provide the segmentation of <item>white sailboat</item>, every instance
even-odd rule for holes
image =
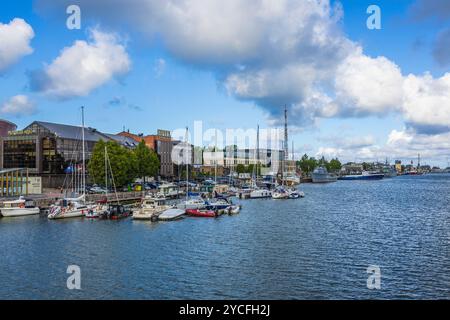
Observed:
[[[188,141],[188,129],[186,126],[185,147],[186,145],[184,152],[186,153],[185,157],[186,167],[186,199],[177,204],[176,208],[180,210],[199,209],[203,209],[207,206],[204,200],[198,197],[193,198],[189,198],[189,159],[188,157],[190,152],[187,149],[189,148]]]
[[[34,201],[29,199],[25,199],[24,197],[21,197],[17,200],[9,201],[5,201],[0,209],[1,216],[6,217],[14,217],[31,215],[40,214],[40,209],[34,205]]]
[[[259,137],[259,124],[257,127],[257,146],[256,151],[254,155],[254,162],[257,164],[253,167],[252,178],[252,189],[253,189],[250,193],[250,198],[253,199],[269,198],[272,197],[272,193],[270,190],[263,188],[258,187],[257,183],[259,174],[258,170],[260,166],[260,162]]]
[[[86,197],[85,162],[85,143],[84,120],[84,107],[82,107],[82,165],[81,186],[82,195],[77,198],[67,198],[59,200],[56,204],[50,207],[50,212],[48,215],[48,219],[54,220],[55,219],[59,219],[81,217],[85,216],[91,209],[86,204]]]

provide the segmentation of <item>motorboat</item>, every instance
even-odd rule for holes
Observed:
[[[229,207],[232,204],[225,198],[215,198],[206,202],[206,208],[212,210],[223,210]]]
[[[107,203],[108,201],[106,197],[98,201],[96,205],[90,208],[88,212],[86,213],[85,217],[89,219],[95,219],[100,217],[102,213],[103,213],[108,209],[108,205]]]
[[[206,203],[203,199],[199,198],[195,197],[197,198],[193,198],[185,200],[177,204],[177,209],[187,210],[190,209],[202,209],[206,208],[207,204]]]
[[[158,195],[163,196],[167,198],[173,199],[178,197],[183,194],[183,192],[179,190],[179,186],[176,185],[171,183],[165,183],[167,184],[163,184],[158,187]]]
[[[172,207],[166,205],[165,198],[145,197],[142,202],[141,207],[133,213],[133,219],[138,220],[151,220],[157,218],[159,214]]]
[[[279,187],[275,189],[275,190],[272,194],[272,199],[288,199],[289,197],[289,193],[286,189],[282,187]]]
[[[272,197],[272,193],[270,190],[266,189],[256,189],[250,192],[250,198],[253,199],[264,198],[268,198]]]
[[[92,208],[88,207],[84,202],[84,195],[78,198],[68,198],[59,200],[56,204],[50,207],[50,212],[48,215],[48,219],[60,219],[69,218],[84,217]]]
[[[227,208],[227,210],[229,215],[231,215],[240,213],[241,207],[242,206],[237,205],[233,205]]]
[[[326,168],[322,167],[317,167],[313,172],[311,176],[312,178],[312,182],[315,183],[329,183],[336,182],[337,180],[337,176],[334,176],[329,173],[328,172]]]
[[[14,217],[32,215],[39,214],[40,210],[35,204],[33,200],[24,198],[25,197],[20,197],[19,199],[11,201],[7,201],[3,202],[3,206],[0,210],[1,216],[6,217]]]
[[[110,204],[109,206],[108,204],[108,209],[103,212],[100,216],[100,220],[101,219],[117,220],[129,217],[131,214],[131,210],[127,207],[123,205],[117,204]]]
[[[287,190],[289,199],[296,199],[305,197],[305,196],[304,192],[298,190],[294,188],[292,188]]]
[[[211,210],[205,210],[193,209],[189,209],[185,211],[188,216],[199,217],[217,217],[217,215],[215,211]]]
[[[186,210],[174,208],[172,208],[163,212],[158,216],[158,220],[163,221],[170,221],[175,220],[182,219],[184,214],[186,213]]]

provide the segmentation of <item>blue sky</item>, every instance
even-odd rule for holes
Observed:
[[[235,77],[241,82],[247,70],[258,72],[273,64],[283,66],[282,62],[265,58],[264,63],[250,51],[251,58],[232,52],[227,56],[214,48],[215,42],[204,49],[215,61],[206,63],[204,57],[189,46],[189,39],[182,43],[176,38],[177,32],[163,31],[152,25],[147,28],[157,29],[150,37],[146,32],[145,17],[133,18],[133,8],[122,17],[119,13],[124,8],[111,6],[100,10],[84,1],[71,1],[80,5],[82,12],[82,30],[70,30],[66,28],[65,1],[36,1],[4,2],[0,3],[0,23],[5,25],[16,18],[22,18],[33,29],[34,35],[29,44],[34,53],[24,55],[0,74],[0,107],[16,95],[25,95],[33,106],[33,113],[3,112],[0,116],[14,122],[23,127],[35,120],[75,124],[80,123],[79,106],[86,105],[86,117],[88,125],[110,133],[120,132],[123,127],[133,132],[151,134],[159,128],[171,130],[193,125],[195,120],[202,120],[205,128],[255,128],[257,124],[267,128],[275,123],[284,103],[279,97],[285,97],[290,109],[291,138],[295,143],[295,151],[300,154],[337,156],[346,161],[361,160],[379,160],[399,158],[409,162],[419,151],[426,163],[447,166],[447,131],[436,134],[418,132],[423,126],[440,128],[450,124],[439,120],[422,122],[420,118],[404,110],[399,112],[396,105],[387,103],[349,106],[347,101],[362,101],[353,90],[339,102],[338,112],[324,116],[323,106],[301,106],[311,93],[301,94],[293,92],[242,92],[240,87],[229,87],[227,80]],[[413,10],[420,0],[375,1],[357,0],[342,0],[343,16],[336,25],[331,25],[330,34],[337,28],[342,28],[339,37],[363,48],[362,57],[369,57],[368,63],[376,63],[375,59],[381,55],[397,66],[404,78],[413,73],[421,82],[426,71],[436,81],[446,74],[449,66],[437,63],[432,51],[439,33],[449,27],[449,19],[434,19],[432,15],[418,19]],[[77,40],[89,41],[91,29],[118,36],[111,46],[123,45],[130,63],[129,69],[123,64],[116,67],[117,73],[89,90],[86,94],[55,97],[41,89],[32,88],[30,73],[44,70],[62,55],[61,49],[72,47]],[[372,4],[380,5],[382,16],[382,30],[368,30],[366,8]],[[323,86],[316,80],[303,86],[325,87],[342,80],[327,68]],[[224,33],[224,48],[218,41],[217,48],[222,49],[234,44],[229,38],[241,36],[230,31]],[[340,99],[332,88],[322,91],[333,100]],[[274,77],[288,86],[292,84],[292,78],[278,77],[274,72]],[[179,21],[158,21],[166,26],[179,26]],[[386,146],[394,129],[398,139]],[[305,57],[303,53],[299,53],[292,61],[302,61]],[[432,98],[445,103],[448,96],[444,95]],[[325,61],[313,62],[312,66],[330,64]],[[148,20],[162,18],[149,14]],[[245,69],[237,69],[239,64],[247,64]],[[267,34],[268,38],[275,35],[268,29]],[[434,106],[421,105],[416,108],[430,108]],[[445,106],[444,112],[450,113],[450,106]],[[339,59],[331,55],[329,60]],[[331,6],[336,5],[337,1],[332,1]],[[433,143],[432,149],[425,148]]]

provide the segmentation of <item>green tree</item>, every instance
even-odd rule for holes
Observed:
[[[134,155],[136,159],[136,173],[137,177],[141,178],[145,181],[145,177],[150,176],[156,176],[159,170],[160,163],[157,154],[151,149],[147,147],[143,139],[133,151]]]
[[[236,172],[239,174],[245,173],[246,171],[246,169],[244,165],[242,164],[238,164],[236,167]]]
[[[94,147],[91,158],[88,164],[89,175],[96,181],[102,184],[105,182],[105,148],[106,148],[110,164],[107,169],[108,169],[109,180],[113,176],[116,187],[124,186],[132,182],[136,179],[137,163],[135,154],[130,150],[123,147],[116,142],[111,141],[105,142],[100,140]]]
[[[300,168],[304,174],[309,175],[318,165],[318,161],[313,157],[310,158],[307,154],[304,154],[301,159],[297,162],[297,166],[300,167]]]
[[[327,170],[332,171],[337,171],[341,170],[342,166],[341,162],[337,159],[339,158],[335,158],[335,159],[330,160]]]

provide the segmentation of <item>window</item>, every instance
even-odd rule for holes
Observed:
[[[23,138],[16,140],[4,140],[4,168],[36,168],[36,141],[34,137],[28,138]]]

